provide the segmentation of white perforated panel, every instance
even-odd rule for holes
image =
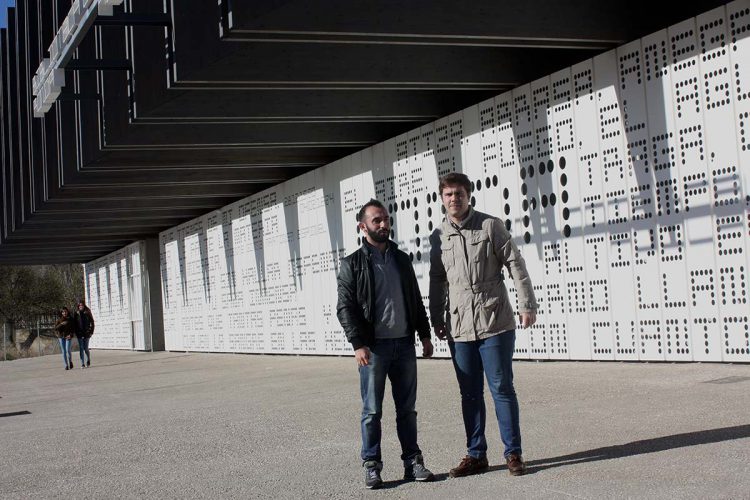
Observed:
[[[392,216],[393,239],[410,256],[427,306],[430,235],[443,219],[437,184],[439,176],[455,170],[466,173],[472,182],[472,204],[502,220],[523,252],[540,306],[537,326],[517,333],[517,358],[696,361],[750,361],[748,330],[750,202],[750,2],[742,0],[678,24],[384,142],[160,235],[166,349],[247,352],[346,354],[351,352],[335,316],[338,261],[362,243],[354,218],[361,205],[374,196],[384,203]],[[112,329],[111,345],[133,346],[117,325],[128,302],[122,280],[123,253],[87,265],[86,280],[90,303],[99,316],[96,328]],[[437,356],[448,356],[446,343],[436,341]],[[517,300],[512,280],[506,280],[513,303]]]
[[[87,303],[95,319],[95,333],[90,342],[91,348],[114,349],[128,349],[147,350],[151,348],[150,329],[144,322],[144,297],[148,295],[141,274],[145,264],[144,247],[143,242],[137,242],[120,250],[85,265],[84,270],[84,279]],[[169,260],[165,258],[162,261],[163,267]]]

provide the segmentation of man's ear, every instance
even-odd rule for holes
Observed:
[[[365,222],[358,222],[357,226],[358,226],[360,230],[363,234],[367,234],[367,229],[365,224],[363,223]]]

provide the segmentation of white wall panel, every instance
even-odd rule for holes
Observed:
[[[91,340],[90,348],[115,349],[151,350],[150,325],[144,324],[144,297],[148,296],[142,277],[145,264],[144,247],[143,242],[137,242],[120,250],[84,265],[84,280],[86,287],[86,298],[95,320],[95,333]],[[163,264],[170,262],[165,256]]]
[[[393,238],[411,258],[426,302],[429,280],[429,236],[443,220],[437,178],[451,171],[466,172],[473,184],[472,201],[476,208],[500,217],[522,251],[540,303],[537,326],[517,334],[517,358],[656,360],[750,361],[748,330],[748,239],[750,235],[750,56],[750,2],[743,0],[671,27],[391,139],[160,235],[166,349],[247,352],[346,354],[351,352],[336,318],[336,276],[340,259],[362,244],[354,219],[361,205],[374,196],[388,207],[393,223]],[[110,312],[122,306],[122,287],[107,266],[118,264],[111,260],[86,275],[90,303]],[[437,356],[448,356],[446,343],[436,342]],[[517,302],[513,281],[507,280],[511,301]]]

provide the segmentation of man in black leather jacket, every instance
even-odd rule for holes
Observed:
[[[409,257],[390,240],[390,218],[384,206],[378,200],[370,200],[358,213],[358,225],[364,237],[361,248],[342,260],[338,280],[338,294],[337,315],[348,339],[354,349],[360,376],[360,387],[363,404],[361,419],[362,441],[361,457],[365,470],[365,483],[367,488],[378,488],[383,484],[380,475],[382,464],[380,444],[381,438],[381,419],[386,377],[390,379],[396,411],[397,432],[401,445],[405,480],[430,481],[435,477],[425,466],[421,451],[417,443],[417,421],[415,408],[417,383],[417,370],[414,332],[418,332],[422,345],[422,355],[429,358],[433,352],[429,324],[416,277]]]

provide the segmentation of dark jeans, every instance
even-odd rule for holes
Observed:
[[[449,346],[462,398],[462,410],[467,442],[468,455],[477,458],[485,457],[487,450],[485,435],[486,411],[483,393],[485,375],[494,402],[501,438],[505,448],[504,453],[505,458],[511,453],[522,454],[519,418],[519,407],[513,384],[512,359],[515,340],[515,331],[510,331],[481,340],[468,342],[450,342]]]
[[[386,378],[390,379],[396,414],[397,433],[402,449],[401,460],[408,460],[421,453],[417,443],[417,412],[415,411],[417,384],[416,352],[412,336],[396,339],[376,340],[375,346],[371,348],[371,354],[368,366],[359,367],[361,395],[363,403],[361,419],[362,444],[361,457],[363,461],[381,461],[381,420]]]
[[[86,337],[77,337],[79,348],[80,359],[82,364],[84,364],[84,352],[87,358],[90,362],[91,356],[90,358],[89,343],[90,338]]]
[[[72,364],[72,356],[70,351],[71,347],[71,339],[59,338],[59,341],[64,361],[66,367]]]

